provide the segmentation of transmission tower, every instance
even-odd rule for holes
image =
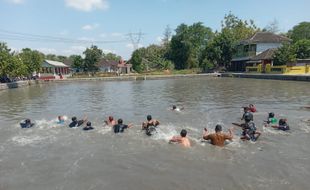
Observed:
[[[130,33],[126,35],[130,38],[133,48],[135,49],[133,50],[135,50],[139,48],[139,45],[142,38],[145,34],[140,31],[137,33]]]

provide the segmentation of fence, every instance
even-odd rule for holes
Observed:
[[[263,73],[286,74],[290,74],[294,75],[299,74],[310,74],[310,65],[300,66],[272,66],[269,64],[266,65],[264,69],[262,66],[262,64],[257,65],[259,66],[252,66],[246,67],[246,72],[251,72],[260,73],[265,72]]]

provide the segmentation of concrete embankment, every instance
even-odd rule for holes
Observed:
[[[310,81],[310,75],[292,75],[274,74],[256,74],[238,73],[224,73],[220,75],[223,77],[241,78],[246,78],[261,79],[278,80],[284,80],[301,81]]]
[[[20,81],[8,83],[0,83],[0,90],[4,90],[8,89],[17,88],[29,86],[33,85],[46,83],[50,81],[34,80],[27,80],[25,81]]]

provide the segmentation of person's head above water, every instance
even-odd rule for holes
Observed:
[[[118,124],[123,124],[123,120],[122,119],[118,119]]]
[[[217,126],[216,124],[215,131],[217,133],[222,131],[222,126],[218,124]]]
[[[62,116],[58,116],[58,120],[61,121],[65,120],[64,119],[64,117]]]
[[[30,124],[31,122],[31,120],[30,119],[26,119],[25,122],[26,124]]]
[[[253,115],[251,113],[247,112],[246,114],[245,112],[244,119],[246,122],[251,122],[249,121],[253,120]]]
[[[279,121],[279,125],[286,125],[286,121],[288,120],[285,119],[280,119]]]
[[[147,120],[150,121],[152,120],[152,116],[151,115],[147,115]]]
[[[272,118],[276,115],[272,112],[269,113],[269,118]]]
[[[188,132],[184,129],[182,129],[180,133],[181,138],[182,137],[186,137],[187,133]]]
[[[72,121],[74,122],[78,120],[77,119],[76,117],[72,117]]]
[[[175,106],[177,105],[174,105],[172,107],[174,111],[177,107]]]
[[[112,116],[109,116],[108,118],[111,123],[114,119]]]
[[[91,122],[87,122],[87,124],[85,124],[89,127],[92,125]]]

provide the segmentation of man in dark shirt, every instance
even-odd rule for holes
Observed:
[[[123,120],[122,119],[118,119],[118,124],[114,125],[113,127],[114,133],[123,133],[125,129],[133,127],[132,126],[131,124],[127,125],[123,124]]]
[[[30,119],[26,119],[24,122],[20,123],[21,128],[30,128],[34,126],[35,124],[30,122],[32,121]]]
[[[87,122],[86,127],[83,128],[84,131],[93,130],[94,128],[92,126],[91,122]]]
[[[77,120],[77,118],[76,117],[72,117],[72,121],[69,125],[70,128],[78,127],[84,124],[87,120],[86,116],[83,120]]]

